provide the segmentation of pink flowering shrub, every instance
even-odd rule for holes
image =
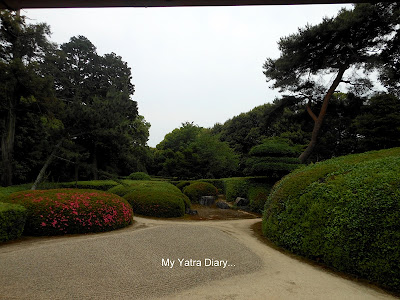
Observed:
[[[6,201],[12,203],[20,204],[26,208],[28,212],[24,233],[36,235],[52,235],[109,231],[115,229],[124,227],[132,223],[133,213],[132,208],[126,200],[114,194],[95,190],[69,189],[56,189],[52,190],[41,190],[17,192],[10,195]]]

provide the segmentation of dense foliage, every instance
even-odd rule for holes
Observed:
[[[299,254],[321,261],[339,270],[349,272],[396,290],[400,291],[400,256],[397,250],[400,243],[400,177],[400,147],[386,150],[376,151],[336,158],[299,169],[286,176],[275,185],[266,203],[263,218],[263,231],[266,236],[279,245]]]
[[[0,242],[6,241],[19,238],[22,234],[24,229],[27,214],[26,210],[23,206],[15,204],[5,203],[0,202]]]
[[[154,154],[155,174],[168,177],[176,177],[180,179],[217,178],[231,176],[237,170],[238,164],[238,159],[236,155],[227,143],[222,142],[208,130],[192,124],[193,123],[184,123],[181,128],[177,129],[166,135],[163,141],[158,144]]]
[[[50,29],[46,24],[27,25],[24,18],[15,13],[2,10],[0,14],[0,112],[1,159],[0,168],[2,185],[7,186],[13,183],[32,182],[36,179],[43,180],[51,173],[52,178],[59,181],[86,179],[97,179],[103,176],[104,171],[115,174],[128,175],[133,171],[145,171],[148,154],[147,144],[149,124],[138,114],[137,103],[131,100],[134,89],[131,79],[131,70],[121,57],[113,53],[101,56],[97,54],[95,46],[84,36],[72,37],[70,41],[59,46],[49,41]]]
[[[140,215],[166,218],[175,217],[180,217],[184,215],[185,209],[190,207],[190,201],[178,188],[171,184],[166,182],[137,181],[137,182],[128,186],[120,186],[110,190],[111,191],[119,192],[125,194],[123,197],[130,203],[135,213]]]
[[[272,88],[279,88],[281,92],[289,92],[300,101],[307,103],[307,111],[314,122],[310,141],[307,147],[299,157],[302,163],[308,159],[315,148],[320,131],[328,109],[328,105],[335,91],[343,88],[343,84],[347,84],[356,92],[366,91],[372,85],[368,77],[359,77],[354,73],[349,77],[345,74],[355,69],[364,71],[372,68],[381,62],[382,49],[390,48],[392,41],[398,39],[400,18],[399,9],[399,3],[375,3],[373,4],[356,4],[353,9],[342,9],[336,17],[326,18],[319,24],[313,26],[309,25],[299,29],[297,33],[281,38],[279,42],[280,57],[276,59],[267,59],[264,66],[267,81],[273,81]],[[331,74],[332,78],[327,85],[322,84],[321,76]],[[318,112],[313,106],[317,101],[323,104]]]
[[[132,219],[133,215],[132,208],[126,200],[114,194],[95,190],[67,189],[56,189],[52,190],[45,190],[25,191],[13,193],[6,200],[7,202],[22,205],[27,209],[27,218],[24,233],[35,235],[56,235],[72,233],[83,233],[108,231],[124,227],[132,223]]]
[[[187,196],[188,196],[192,203],[198,203],[201,197],[204,196],[210,196],[217,197],[218,195],[218,191],[216,187],[210,183],[197,181],[199,182],[194,182],[187,186],[183,189],[183,193]]]

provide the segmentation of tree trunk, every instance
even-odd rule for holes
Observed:
[[[324,118],[326,114],[328,105],[331,98],[335,90],[341,81],[345,71],[346,71],[347,67],[343,66],[343,67],[339,68],[338,74],[324,97],[323,102],[318,118],[315,118],[315,116],[312,112],[308,106],[307,110],[314,121],[314,126],[311,139],[309,144],[302,154],[298,157],[301,163],[305,163],[312,153],[317,143],[317,139],[321,128],[323,123]]]
[[[3,172],[2,170],[1,181],[2,186],[8,186],[12,185],[13,169],[13,155],[15,136],[16,117],[15,110],[15,106],[12,100],[9,101],[9,106],[7,114],[6,113],[5,131],[1,139],[1,146],[2,166]]]
[[[37,186],[42,180],[45,173],[48,167],[54,158],[55,154],[61,145],[62,143],[62,139],[55,147],[50,155],[47,159],[44,165],[40,171],[34,183],[31,188],[31,190],[36,190]]]
[[[98,174],[97,157],[97,147],[95,144],[94,148],[92,164],[93,178],[93,180],[98,180]]]

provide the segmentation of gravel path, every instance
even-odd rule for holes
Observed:
[[[155,220],[135,217],[135,224],[125,229],[107,233],[53,238],[41,238],[7,244],[0,246],[0,299],[199,299],[397,299],[378,290],[350,281],[289,257],[265,245],[252,235],[250,227],[261,219],[195,222]]]

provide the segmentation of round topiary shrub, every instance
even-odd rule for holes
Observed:
[[[400,242],[400,148],[391,149],[341,157],[308,166],[289,174],[276,184],[266,202],[263,217],[263,231],[266,236],[277,244],[301,255],[324,262],[338,270],[348,272],[380,284],[393,290],[400,291],[400,255],[398,249]]]
[[[184,215],[186,206],[190,207],[190,202],[185,195],[182,194],[178,188],[168,183],[161,185],[149,185],[135,186],[134,190],[125,195],[124,197],[131,205],[136,214],[148,216],[168,218],[173,217],[180,217]]]
[[[185,187],[183,191],[184,194],[187,195],[192,202],[198,203],[200,198],[203,196],[213,196],[217,197],[218,196],[218,192],[217,188],[213,185],[209,183],[205,182],[195,182]]]
[[[108,231],[124,227],[131,224],[133,215],[132,208],[126,200],[114,194],[95,190],[67,189],[56,189],[52,190],[41,190],[17,192],[12,194],[7,198],[7,202],[23,205],[27,210],[27,218],[24,233],[35,235],[52,235],[97,232]]]
[[[177,189],[178,188],[182,191],[185,187],[191,184],[191,182],[189,181],[182,181],[176,184]]]
[[[128,177],[129,179],[134,180],[150,180],[151,178],[147,173],[141,172],[133,172],[135,173],[131,173]]]
[[[27,214],[26,210],[23,206],[15,204],[8,203],[4,203],[0,202],[0,242],[6,241],[19,238],[22,234],[26,220],[26,216]]]

